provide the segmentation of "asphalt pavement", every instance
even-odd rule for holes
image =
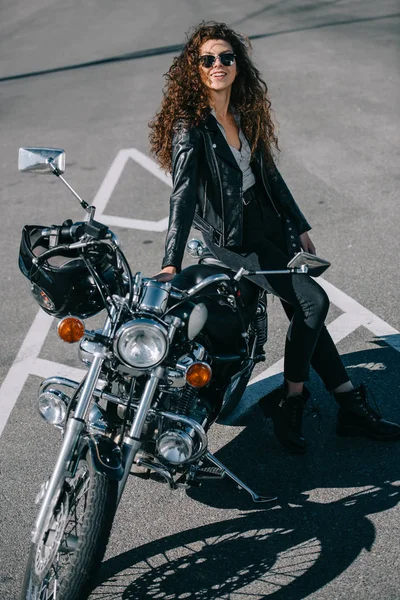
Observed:
[[[61,365],[79,368],[75,347],[67,348],[57,339],[53,322],[47,335],[40,328],[25,339],[39,311],[17,266],[21,227],[27,223],[50,224],[83,217],[77,202],[55,178],[20,174],[16,165],[19,146],[59,146],[67,151],[66,179],[90,202],[96,195],[123,149],[134,149],[149,157],[148,124],[160,103],[164,76],[189,27],[204,19],[223,20],[253,39],[254,57],[268,84],[279,129],[280,170],[313,228],[312,237],[319,254],[333,262],[324,279],[345,295],[336,294],[328,320],[333,323],[351,306],[367,315],[362,322],[338,333],[340,351],[354,381],[368,383],[384,415],[400,422],[398,260],[400,247],[398,201],[400,128],[398,51],[400,8],[397,0],[267,1],[153,0],[145,2],[106,1],[3,0],[0,7],[0,238],[2,242],[0,292],[0,384],[8,383],[10,394],[0,407],[0,415],[13,406],[0,438],[0,599],[18,598],[36,508],[33,502],[41,482],[50,473],[60,442],[59,434],[39,419],[35,399],[43,370]],[[121,502],[93,599],[122,600],[152,598],[315,600],[400,600],[399,540],[400,445],[335,437],[335,405],[313,373],[310,386],[324,418],[304,420],[310,450],[303,458],[285,454],[256,406],[231,425],[216,425],[211,432],[210,450],[260,493],[277,493],[279,504],[261,509],[228,482],[210,483],[197,490],[170,492],[164,485],[130,480]],[[124,224],[115,228],[133,268],[149,275],[159,271],[165,232],[133,228],[133,220],[159,222],[168,215],[169,186],[129,157],[110,195],[103,214],[125,218]],[[273,367],[282,356],[287,323],[278,302],[269,302],[270,328],[266,364],[257,371]],[[257,385],[259,394],[268,382],[264,378]]]

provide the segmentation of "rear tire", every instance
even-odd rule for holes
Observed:
[[[42,533],[38,543],[31,545],[21,597],[22,600],[84,600],[90,592],[92,578],[104,555],[108,541],[117,504],[117,482],[111,480],[105,475],[95,471],[90,454],[80,458],[74,477],[65,480],[59,497],[51,511],[49,526]]]

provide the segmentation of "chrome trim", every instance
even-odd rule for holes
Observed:
[[[197,293],[209,285],[220,282],[225,281],[230,281],[231,277],[226,274],[218,274],[212,275],[207,277],[202,281],[186,291],[185,296],[189,298]]]
[[[43,420],[52,425],[59,430],[63,431],[65,427],[65,418],[68,412],[68,407],[70,403],[71,399],[70,397],[60,390],[51,388],[45,390],[45,392],[40,392],[37,399],[38,401],[38,411]],[[47,392],[53,394],[58,397],[64,402],[65,406],[65,414],[63,419],[61,423],[50,423],[44,416],[40,410],[39,406],[39,402],[42,395]]]
[[[157,414],[176,422],[183,423],[195,430],[198,435],[200,439],[199,450],[194,454],[193,454],[189,460],[185,461],[184,465],[185,464],[193,462],[199,458],[207,449],[208,443],[207,436],[203,428],[199,423],[192,419],[188,417],[167,411],[153,411]]]
[[[205,347],[198,343],[195,343],[195,348],[193,349],[193,353],[196,359],[201,361],[204,359],[206,352]]]
[[[175,370],[167,367],[165,373],[167,380],[167,386],[170,388],[183,388],[186,384],[185,372]]]
[[[109,238],[112,243],[117,247],[120,247],[121,245],[120,239],[118,237],[113,231],[109,230]]]
[[[104,357],[96,353],[94,356],[93,361],[84,382],[74,413],[74,418],[78,420],[85,420],[86,415],[95,386],[99,378],[102,366],[104,361]]]
[[[132,307],[136,307],[139,300],[140,293],[142,285],[142,276],[141,272],[137,272],[133,277],[133,290]]]
[[[200,344],[196,343],[194,348],[193,348],[191,353],[187,353],[178,358],[175,368],[181,372],[186,374],[187,369],[195,362],[204,362],[206,351],[204,347]]]
[[[39,147],[22,147],[19,149],[18,166],[18,170],[21,172],[33,172],[47,174],[52,174],[52,169],[49,164],[50,159],[59,173],[63,173],[65,170],[65,153],[64,149]]]
[[[165,321],[168,325],[168,338],[170,345],[172,342],[177,329],[181,326],[182,322],[180,318],[175,316],[167,315]]]
[[[303,265],[300,267],[295,267],[287,269],[277,270],[266,270],[254,271],[248,270],[243,267],[239,269],[233,278],[235,281],[239,281],[244,276],[269,275],[286,274],[284,275],[295,274],[303,274],[308,272],[308,268],[307,265]]]
[[[123,365],[127,366],[140,372],[148,371],[158,366],[166,357],[169,351],[169,338],[167,329],[155,320],[153,319],[138,317],[123,324],[117,331],[114,337],[113,345],[114,353]],[[166,348],[160,360],[159,360],[153,365],[145,367],[140,367],[127,363],[120,354],[118,347],[119,342],[122,335],[129,328],[138,324],[142,324],[147,325],[153,328],[157,328],[165,336]]]
[[[196,238],[192,238],[187,242],[186,247],[186,252],[193,257],[197,258],[201,257],[204,252],[206,248],[205,244],[200,240]]]
[[[104,361],[104,357],[96,353],[92,364],[84,381],[82,389],[74,414],[67,422],[62,446],[57,458],[56,465],[50,478],[48,487],[37,517],[32,535],[32,542],[37,543],[48,525],[51,518],[51,507],[61,491],[63,479],[70,468],[74,450],[81,434],[85,427],[85,417],[91,401],[93,392],[101,371],[101,368]],[[112,326],[112,319],[115,315],[115,309],[111,306],[110,313],[110,317],[107,317],[102,331],[102,335],[109,336]]]
[[[42,391],[46,391],[49,386],[54,385],[59,385],[74,389],[77,389],[80,384],[75,381],[61,377],[56,376],[45,379],[41,384],[39,393],[42,393]],[[96,399],[108,401],[116,404],[120,404],[124,406],[128,405],[128,400],[126,400],[110,393],[106,392],[99,388],[94,388],[93,395]],[[131,402],[132,407],[137,407],[138,402]]]
[[[236,483],[239,488],[244,490],[249,493],[255,503],[265,503],[274,501],[278,498],[275,496],[262,496],[257,494],[250,488],[231,471],[211,453],[208,451],[205,458],[210,462],[219,468],[222,472],[222,477],[226,475],[233,481]]]
[[[45,531],[48,526],[51,516],[50,509],[58,497],[60,493],[63,479],[69,466],[76,443],[85,425],[83,421],[78,421],[72,416],[68,421],[61,449],[47,487],[44,498],[39,511],[32,534],[32,543],[35,544],[39,542],[41,536]]]
[[[161,315],[165,313],[167,306],[171,287],[171,283],[168,282],[164,283],[152,279],[144,281],[141,292],[138,307],[141,311],[153,313],[157,315]]]
[[[170,486],[171,489],[176,489],[176,485],[172,475],[165,467],[158,463],[147,462],[140,457],[136,463],[138,465],[156,472],[164,478]]]
[[[158,386],[160,380],[164,374],[164,368],[160,367],[156,367],[152,372],[146,384],[141,398],[139,402],[133,422],[129,432],[124,438],[122,448],[124,470],[124,474],[119,483],[117,503],[119,503],[123,490],[133,462],[137,452],[141,445],[141,435],[147,417],[150,411],[150,407]]]
[[[89,433],[94,434],[98,434],[105,435],[106,431],[107,431],[108,425],[104,418],[103,414],[98,407],[97,404],[94,404],[91,409],[89,413],[88,419],[87,426]]]
[[[95,342],[90,340],[90,339],[83,337],[80,343],[79,349],[83,349],[83,350],[91,355],[92,355],[102,347],[104,347],[99,342]]]

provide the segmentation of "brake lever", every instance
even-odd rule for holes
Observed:
[[[76,249],[84,248],[90,245],[94,245],[99,242],[91,240],[87,241],[81,241],[75,242],[71,244],[64,244],[56,246],[44,252],[40,255],[32,259],[32,263],[36,266],[39,266],[49,258],[58,254],[63,251],[75,250]]]
[[[49,258],[57,254],[61,251],[64,251],[69,250],[70,246],[65,244],[63,245],[56,246],[44,252],[39,256],[32,258],[32,262],[35,266],[39,266]]]

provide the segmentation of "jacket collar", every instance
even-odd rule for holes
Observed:
[[[240,170],[237,162],[224,136],[220,130],[218,123],[214,116],[210,113],[203,123],[203,128],[206,132],[210,134],[211,139],[214,151],[218,157],[225,161],[230,163],[234,167],[239,170]]]

